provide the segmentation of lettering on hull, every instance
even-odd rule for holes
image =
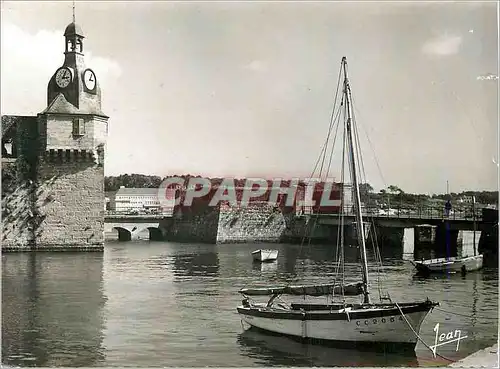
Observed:
[[[357,320],[356,323],[357,326],[365,326],[379,324],[393,323],[397,321],[395,320],[403,321],[403,319],[400,315],[399,317],[376,318],[372,319],[361,320]]]

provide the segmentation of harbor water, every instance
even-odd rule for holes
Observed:
[[[270,366],[430,366],[450,364],[447,360],[439,356],[435,358],[424,344],[418,343],[414,354],[361,351],[298,343],[292,340],[243,329],[236,307],[241,303],[239,288],[287,283],[326,283],[336,277],[335,246],[265,245],[240,244],[208,245],[138,241],[134,242],[107,242],[104,253],[64,253],[2,254],[2,364],[12,366],[83,366],[186,367],[209,366],[241,367]],[[429,345],[434,344],[436,323],[440,323],[439,332],[461,331],[462,338],[457,349],[456,343],[438,347],[438,353],[449,360],[458,360],[496,342],[498,329],[498,270],[486,268],[463,276],[453,275],[428,278],[416,277],[412,265],[402,260],[402,249],[388,248],[381,250],[384,264],[380,278],[394,301],[422,300],[427,297],[440,302],[440,306],[429,314],[421,327],[420,336]],[[361,273],[355,248],[346,248],[346,281],[359,281]],[[251,251],[259,248],[277,248],[280,255],[275,263],[257,264],[252,262]],[[378,280],[372,252],[368,252],[373,297],[376,303]]]

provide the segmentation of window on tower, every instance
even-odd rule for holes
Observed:
[[[82,136],[85,134],[85,130],[84,119],[80,118],[75,118],[73,121],[73,136]]]
[[[76,50],[81,53],[83,52],[83,44],[81,39],[77,39],[76,42]]]

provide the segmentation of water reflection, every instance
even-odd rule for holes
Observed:
[[[360,352],[356,350],[348,349],[342,349],[310,344],[304,344],[286,337],[281,337],[272,335],[268,335],[252,329],[249,329],[238,335],[237,341],[243,354],[255,359],[258,364],[264,366],[321,366],[325,367],[338,366],[419,366],[415,352],[406,352],[402,354],[389,353],[385,352],[367,351]]]
[[[107,243],[104,254],[2,254],[3,297],[2,306],[2,350],[4,364],[28,366],[119,366],[130,365],[142,367],[167,366],[230,366],[242,367],[272,365],[370,365],[415,365],[414,357],[325,348],[320,346],[304,345],[286,338],[263,335],[257,332],[243,334],[236,307],[242,302],[238,290],[245,287],[293,282],[297,284],[323,283],[335,279],[335,247],[324,245],[305,246],[295,245],[207,245],[137,242]],[[382,252],[384,284],[395,301],[431,298],[442,303],[424,321],[420,334],[426,343],[433,344],[435,323],[440,323],[443,329],[462,329],[470,338],[461,342],[459,351],[452,345],[440,348],[440,354],[458,359],[494,343],[497,337],[498,270],[485,268],[477,273],[421,279],[413,276],[414,268],[391,254],[399,252],[387,248]],[[250,252],[258,248],[277,248],[280,254],[276,263],[254,266]],[[346,250],[346,275],[359,278],[361,274],[357,249]],[[420,342],[415,351],[420,365],[434,365],[438,362]],[[374,273],[370,281],[375,298],[378,281]],[[369,269],[375,271],[373,252],[369,252]]]
[[[175,253],[172,255],[173,259],[174,276],[179,277],[195,277],[197,276],[214,277],[218,276],[219,268],[219,260],[216,251],[206,251],[204,250],[197,253],[192,252],[188,253]]]
[[[278,263],[276,260],[275,262],[263,263],[254,262],[252,265],[252,269],[255,271],[266,273],[272,272],[276,272],[278,269]]]
[[[64,255],[58,254],[39,254],[32,253],[2,255],[2,360],[4,364],[24,366],[86,366],[99,365],[104,359],[102,344],[102,332],[104,324],[102,311],[105,301],[102,289],[102,255],[93,253]]]

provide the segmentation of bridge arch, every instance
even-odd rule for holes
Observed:
[[[150,226],[150,227],[145,228],[148,230],[149,234],[149,240],[152,241],[159,241],[163,240],[163,236],[161,230],[157,227]]]
[[[116,226],[112,228],[118,231],[118,241],[130,241],[132,238],[132,233],[127,229],[122,227]]]

